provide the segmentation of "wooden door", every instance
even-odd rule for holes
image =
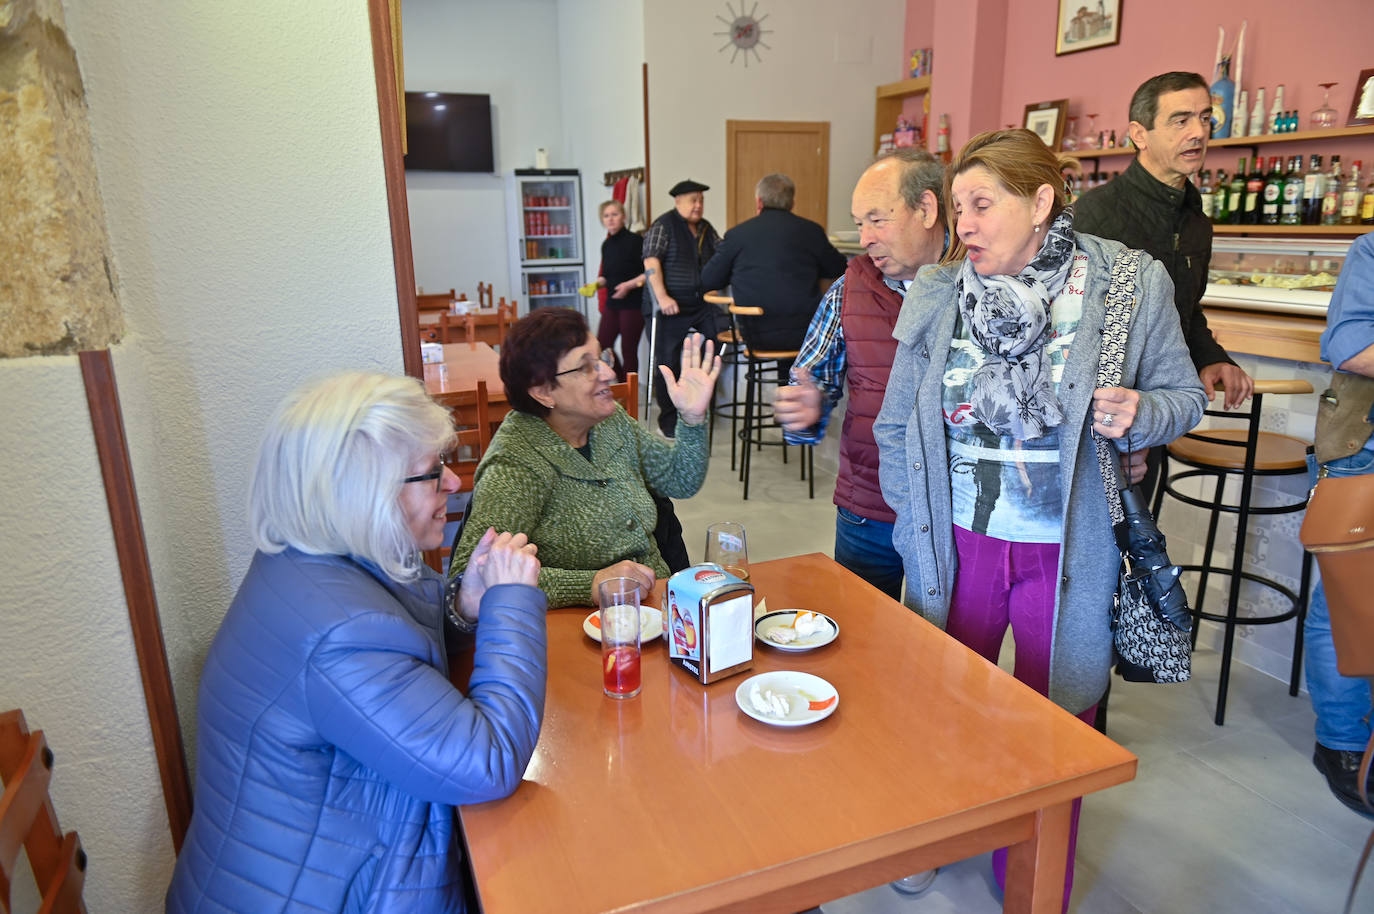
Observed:
[[[755,215],[754,190],[759,179],[770,173],[787,174],[797,186],[793,213],[827,226],[829,122],[753,121],[727,120],[727,188],[727,228]]]

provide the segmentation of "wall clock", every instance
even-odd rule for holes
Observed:
[[[765,31],[762,26],[762,22],[768,15],[757,16],[758,2],[745,13],[745,0],[741,0],[740,12],[736,13],[731,2],[726,5],[728,17],[717,14],[716,18],[726,26],[726,30],[714,33],[727,39],[718,51],[722,52],[728,48],[732,49],[730,61],[732,64],[740,55],[746,68],[751,53],[757,62],[762,60],[757,48],[772,49],[761,40]]]

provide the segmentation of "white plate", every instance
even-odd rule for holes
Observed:
[[[804,726],[824,719],[834,713],[838,705],[838,693],[829,682],[815,675],[797,671],[774,671],[751,676],[738,686],[735,693],[736,704],[746,715],[765,724],[788,727]],[[750,700],[750,692],[756,682],[762,693],[770,690],[787,698],[791,708],[786,716],[780,717],[762,713],[754,708]]]
[[[760,642],[778,650],[794,652],[800,652],[812,650],[830,643],[837,638],[839,630],[838,624],[831,618],[821,613],[815,614],[827,624],[826,628],[786,644],[779,643],[767,637],[767,633],[774,628],[790,628],[795,618],[800,610],[781,610],[764,614],[756,619],[754,625],[755,636]]]
[[[663,616],[661,611],[656,608],[641,606],[640,610],[641,632],[641,643],[650,641],[660,636],[663,631]],[[601,639],[599,611],[590,613],[584,620],[583,629],[587,636],[600,643]]]

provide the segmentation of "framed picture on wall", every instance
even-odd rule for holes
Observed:
[[[1056,45],[1056,56],[1116,44],[1120,41],[1121,0],[1059,0]]]
[[[1038,135],[1051,150],[1059,151],[1065,127],[1068,103],[1066,99],[1026,105],[1023,126]]]
[[[1350,115],[1346,126],[1357,126],[1374,125],[1374,69],[1366,69],[1361,71],[1356,83],[1351,105]]]

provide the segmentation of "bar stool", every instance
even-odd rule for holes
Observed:
[[[1289,694],[1297,696],[1302,656],[1303,632],[1311,570],[1311,555],[1303,552],[1299,592],[1295,592],[1274,579],[1244,570],[1248,522],[1253,515],[1274,515],[1298,512],[1306,507],[1306,493],[1300,500],[1273,506],[1256,506],[1251,503],[1255,478],[1306,474],[1305,451],[1310,443],[1289,435],[1259,430],[1264,394],[1302,394],[1314,392],[1310,383],[1298,380],[1256,380],[1249,410],[1204,410],[1207,416],[1245,420],[1244,427],[1198,429],[1169,444],[1161,486],[1155,497],[1154,514],[1159,517],[1164,495],[1211,512],[1202,564],[1180,566],[1186,572],[1199,572],[1199,585],[1191,607],[1195,620],[1217,622],[1225,627],[1215,720],[1220,726],[1224,721],[1236,626],[1241,625],[1268,625],[1296,619]],[[1240,616],[1238,603],[1242,579],[1276,591],[1290,603],[1288,610],[1265,616]],[[1235,542],[1230,566],[1214,565],[1213,556],[1218,523],[1221,513],[1237,514]],[[1206,612],[1203,608],[1208,578],[1212,573],[1229,577],[1228,602],[1224,613]],[[1193,477],[1210,477],[1216,480],[1211,500],[1196,498],[1179,492],[1177,483]],[[1222,503],[1228,476],[1240,476],[1239,502],[1234,505]],[[1169,475],[1168,459],[1195,468]],[[1194,645],[1199,626],[1194,625]]]
[[[747,336],[737,322],[738,317],[763,317],[765,312],[761,307],[731,304],[729,308],[736,337],[744,343],[746,389],[743,424],[739,437],[741,442],[740,477],[743,483],[743,499],[748,500],[751,455],[754,450],[761,451],[764,446],[781,446],[783,462],[787,463],[787,443],[781,436],[775,440],[765,439],[764,434],[766,428],[777,427],[771,408],[765,407],[762,392],[765,383],[777,384],[779,371],[782,365],[794,361],[800,350],[764,350],[750,346]],[[809,479],[809,497],[814,499],[814,448],[810,445],[801,445],[800,479]]]
[[[732,315],[729,328],[716,334],[716,349],[721,358],[723,369],[730,369],[732,390],[730,399],[722,402],[713,396],[709,411],[710,421],[708,429],[708,449],[713,448],[715,418],[726,415],[731,420],[731,469],[736,470],[737,423],[742,417],[741,410],[745,402],[740,398],[739,383],[743,370],[747,365],[747,351],[736,329]],[[719,292],[708,292],[702,298],[707,302],[728,309],[734,302],[733,297]]]

